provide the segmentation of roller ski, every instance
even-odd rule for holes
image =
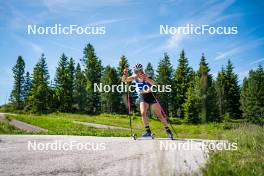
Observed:
[[[169,128],[170,127],[165,127],[165,128],[168,138],[155,138],[155,134],[151,132],[148,128],[147,126],[147,130],[146,130],[141,137],[137,137],[136,133],[135,135],[134,133],[132,136],[134,140],[141,139],[167,139],[174,140],[173,135],[173,134]]]
[[[143,139],[155,139],[155,137],[154,133],[149,132],[145,132],[141,137],[137,137],[136,133],[135,135],[134,133],[132,136],[134,140]]]

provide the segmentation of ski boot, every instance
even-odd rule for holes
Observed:
[[[168,137],[169,138],[173,140],[173,134],[169,128],[170,127],[165,127],[166,132]]]
[[[149,126],[145,126],[145,133],[141,136],[144,137],[149,137],[154,138],[153,133],[152,134]]]
[[[141,136],[144,137],[152,137],[152,133],[148,131],[147,131]]]

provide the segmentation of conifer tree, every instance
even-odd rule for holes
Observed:
[[[86,80],[83,72],[82,72],[80,64],[78,63],[76,68],[76,72],[74,82],[74,108],[75,108],[77,112],[83,112],[85,111],[86,101],[87,94],[86,93]]]
[[[120,59],[119,60],[119,64],[117,70],[119,76],[121,77],[123,75],[123,71],[126,67],[129,68],[129,66],[127,58],[126,59],[125,55],[121,55]],[[132,73],[131,69],[128,70],[130,76]]]
[[[198,75],[196,75],[194,80],[190,82],[190,85],[186,93],[186,98],[183,104],[184,113],[184,117],[187,122],[196,124],[201,122],[202,121],[201,114],[201,108],[202,108],[201,104],[201,100],[199,96],[200,94],[200,89],[199,85],[200,79]]]
[[[185,53],[183,49],[180,55],[179,62],[179,63],[177,68],[174,73],[172,81],[172,85],[173,101],[173,107],[174,111],[173,112],[173,116],[183,117],[184,110],[183,109],[183,104],[186,98],[186,94],[189,86],[189,82],[193,79],[193,72],[191,68],[190,68],[188,64],[188,60],[185,56]]]
[[[241,92],[241,98],[240,100],[241,104],[241,108],[243,112],[243,117],[254,123],[255,123],[263,125],[264,123],[264,71],[262,66],[260,66],[255,70],[251,70],[250,69],[248,78],[245,78],[243,82],[243,86]]]
[[[73,58],[70,58],[70,59],[67,69],[66,67],[67,75],[66,77],[67,81],[67,88],[66,105],[68,106],[67,111],[70,112],[71,112],[74,104],[74,100],[73,96],[74,88],[75,70],[75,64]]]
[[[16,64],[13,68],[12,71],[13,71],[14,83],[13,89],[11,93],[10,99],[11,103],[15,106],[16,109],[22,109],[23,107],[23,99],[24,93],[23,91],[24,81],[25,63],[22,57],[20,56],[19,55]]]
[[[63,53],[59,61],[57,69],[56,67],[55,84],[55,91],[57,106],[56,106],[59,111],[63,112],[67,112],[68,106],[66,103],[68,88],[68,80],[67,75],[68,59],[64,53]]]
[[[221,119],[223,119],[226,111],[226,95],[225,91],[226,93],[225,71],[223,67],[222,66],[221,71],[218,72],[218,75],[216,79],[215,84],[214,84],[217,96],[217,105],[220,118]]]
[[[149,61],[148,63],[145,70],[145,74],[149,75],[150,77],[154,78],[154,71],[153,67]]]
[[[206,120],[209,121],[221,122],[222,120],[221,116],[219,114],[219,110],[217,102],[217,93],[215,83],[216,85],[216,80],[215,82],[213,79],[212,84],[208,89],[207,96],[207,106],[208,112],[207,116],[208,115]]]
[[[233,118],[241,118],[240,104],[239,99],[240,101],[240,88],[238,82],[238,76],[233,71],[233,65],[229,59],[226,68],[226,113],[227,113]]]
[[[86,88],[87,92],[86,111],[91,114],[96,114],[100,113],[101,107],[100,97],[100,93],[95,91],[94,90],[94,86],[95,84],[99,84],[100,82],[101,77],[103,68],[101,64],[101,60],[96,56],[94,48],[91,44],[87,44],[87,45],[84,49],[84,60],[85,70],[84,70],[87,82]]]
[[[209,119],[209,112],[210,110],[208,100],[208,89],[211,87],[212,83],[212,77],[210,73],[210,69],[207,62],[206,61],[204,54],[202,54],[202,55],[199,66],[198,75],[197,73],[198,79],[198,84],[199,94],[197,98],[200,100],[200,107],[199,114],[202,121],[203,122],[204,122]]]
[[[222,69],[218,74],[217,81],[216,79],[215,89],[217,93],[217,104],[219,108],[219,114],[221,118],[226,118],[224,119],[233,118],[241,118],[240,101],[239,103],[240,97],[240,88],[238,84],[238,79],[237,75],[233,72],[233,66],[230,60],[228,60],[228,63],[225,69],[223,67]]]
[[[24,94],[23,97],[25,98],[23,98],[26,106],[27,102],[28,104],[28,99],[31,94],[32,86],[32,81],[31,76],[29,72],[26,72],[25,81],[23,90]]]
[[[48,69],[45,56],[42,54],[40,59],[39,61],[34,68],[33,72],[32,87],[31,95],[29,98],[30,103],[30,107],[33,112],[40,113],[46,113],[48,112],[51,105],[51,99],[49,83],[49,76]]]
[[[184,116],[187,121],[193,123],[197,123],[209,121],[219,121],[217,108],[215,96],[216,96],[216,92],[213,86],[212,85],[212,75],[209,73],[210,69],[206,60],[204,56],[205,55],[202,55],[197,73],[194,79],[192,79],[189,83],[189,88],[188,88],[185,101],[183,105],[184,109]]]
[[[173,69],[170,60],[169,55],[168,57],[167,53],[164,53],[164,56],[160,61],[157,68],[157,72],[155,80],[156,80],[156,84],[164,87],[172,84],[172,75]],[[163,107],[167,115],[170,115],[171,105],[171,92],[165,92],[157,91],[157,93],[156,94],[162,107]]]
[[[121,97],[119,93],[116,90],[112,91],[111,88],[109,92],[102,92],[101,95],[101,102],[102,112],[111,113],[115,113],[119,112]],[[106,87],[110,87],[113,85],[117,85],[119,82],[119,78],[116,69],[109,66],[106,66],[106,68],[104,70],[101,80],[102,85]]]

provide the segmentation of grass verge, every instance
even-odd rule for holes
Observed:
[[[221,176],[225,175],[232,176],[262,176],[264,172],[264,128],[253,124],[244,123],[239,125],[235,128],[230,130],[223,131],[223,137],[227,139],[231,142],[236,142],[238,150],[232,151],[226,151],[228,150],[212,152],[209,155],[209,159],[207,162],[206,166],[202,169],[203,175],[210,176]]]
[[[6,121],[1,122],[3,121],[0,121],[0,134],[27,134],[27,132],[22,130],[20,130],[16,128],[12,125],[8,124]]]
[[[14,118],[21,121],[44,128],[50,130],[47,132],[42,132],[38,134],[53,134],[76,135],[105,136],[130,136],[129,119],[128,115],[116,115],[104,114],[93,116],[76,114],[58,113],[53,113],[46,115],[24,115],[20,114],[15,116],[8,116],[8,118]],[[210,124],[194,125],[185,124],[177,125],[173,125],[173,127],[176,131],[177,136],[175,137],[182,138],[188,138],[211,139],[222,139],[222,132],[224,129],[224,124],[211,123]],[[129,130],[119,130],[101,129],[95,128],[80,124],[73,123],[73,121],[77,121],[93,123],[115,126],[124,127]],[[150,119],[150,127],[157,137],[166,137],[163,126],[158,119]],[[142,125],[141,118],[137,116],[132,116],[132,123],[133,133],[136,133],[139,137],[143,132],[144,130]]]
[[[12,119],[16,119],[33,125],[41,127],[48,130],[47,132],[32,132],[29,134],[44,134],[65,135],[71,135],[90,136],[117,136],[115,137],[124,136],[129,136],[129,132],[126,130],[99,129],[92,127],[80,124],[72,123],[74,122],[70,119],[62,116],[46,115],[23,115],[19,114],[21,115],[8,115],[8,118]]]

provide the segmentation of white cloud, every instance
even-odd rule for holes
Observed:
[[[2,18],[5,18],[6,22],[7,20],[7,25],[2,28],[6,28],[9,30],[19,30],[27,28],[27,25],[30,24],[41,24],[45,23],[45,21],[49,19],[54,18],[54,16],[49,15],[47,11],[41,11],[33,15],[31,15],[28,13],[26,13],[19,8],[10,3],[6,3],[4,6],[4,10],[8,13],[5,15],[1,15]],[[27,5],[29,5],[28,3]]]
[[[17,42],[26,47],[29,47],[30,48],[35,52],[40,55],[42,52],[43,54],[43,49],[37,44],[20,36],[16,35],[12,35],[11,37],[17,41]]]
[[[225,52],[217,52],[217,55],[219,56],[215,57],[214,61],[215,60],[227,59],[227,57],[229,57],[235,54],[240,52],[241,51],[241,47],[235,47],[237,48],[232,48],[232,49]]]
[[[95,0],[97,1],[91,0],[43,0],[44,5],[45,5],[50,11],[57,12],[65,10],[74,11],[83,11],[90,7],[102,7],[109,6],[124,5],[128,3],[132,3],[132,1],[128,0]]]
[[[247,78],[249,71],[250,70],[245,70],[238,73],[238,79],[239,81],[243,81],[246,76]]]
[[[7,7],[9,10],[11,14],[11,17],[9,21],[8,22],[8,28],[13,29],[18,29],[27,25],[27,24],[31,24],[33,21],[28,18],[19,10],[12,6],[8,4]]]
[[[123,46],[122,50],[123,49],[124,50],[128,48],[129,46],[133,47],[134,45],[135,44],[145,42],[149,42],[154,39],[161,37],[161,36],[162,35],[158,34],[154,33],[156,34],[143,34],[135,36],[131,36],[130,38],[121,40],[122,41],[118,41],[119,44],[119,42],[124,43]]]
[[[200,10],[199,13],[200,14],[195,14],[193,21],[195,23],[209,24],[220,18],[220,20],[223,16],[222,17],[223,12],[235,2],[235,0],[224,0],[222,1],[217,1],[212,3],[208,3],[201,12]],[[225,15],[226,17],[226,14]]]
[[[230,18],[231,16],[228,17],[227,15],[223,16],[221,16],[223,12],[235,2],[235,0],[227,0],[223,1],[208,1],[208,2],[201,5],[200,8],[197,5],[197,11],[194,11],[188,19],[184,19],[179,20],[178,25],[181,24],[194,24],[198,25],[205,24],[210,24],[217,20],[221,21],[222,20],[226,18]],[[177,34],[176,35],[172,35],[167,41],[165,47],[166,48],[175,48],[179,47],[182,42],[188,37],[188,35],[180,34],[182,35]]]
[[[225,21],[236,18],[243,16],[245,14],[239,13],[234,13],[232,14],[224,15],[211,22],[212,24],[216,24],[220,22]]]
[[[264,62],[264,58],[263,58],[256,60],[250,63],[250,65],[258,64],[262,62]]]
[[[167,41],[166,48],[171,48],[178,47],[181,43],[187,36],[184,36],[186,35],[179,33],[181,34],[172,35]]]
[[[118,19],[112,19],[104,20],[93,22],[88,25],[92,26],[100,26],[110,24],[119,22],[124,21],[131,19],[132,18],[122,18]]]
[[[236,47],[224,52],[218,52],[215,54],[219,55],[213,59],[216,60],[228,59],[228,57],[230,57],[238,53],[240,53],[252,48],[254,48],[260,46],[264,44],[264,38],[259,38],[261,39],[255,39],[257,40],[250,41],[244,44],[245,43],[238,44],[238,47]]]
[[[76,48],[71,46],[66,45],[56,42],[51,42],[55,45],[66,49],[69,49],[77,52],[81,52],[81,49]]]

